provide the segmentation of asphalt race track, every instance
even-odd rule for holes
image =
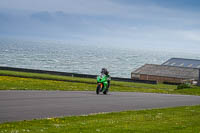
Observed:
[[[72,91],[0,91],[0,123],[9,121],[28,120],[37,118],[57,117],[73,115],[81,115],[94,113],[105,112],[114,112],[128,110],[135,110],[155,108],[172,107],[176,106],[195,105],[200,104],[200,96],[173,95],[163,94],[144,93],[124,92],[111,92],[107,95],[96,95],[95,92],[87,91],[88,92]]]

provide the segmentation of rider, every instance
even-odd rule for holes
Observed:
[[[101,82],[102,82],[104,87],[102,88],[104,89],[108,89],[110,85],[110,80],[111,80],[108,70],[106,68],[102,68],[101,73],[101,74],[103,77],[106,76],[104,77],[106,78],[102,78]]]

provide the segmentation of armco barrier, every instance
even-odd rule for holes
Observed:
[[[117,81],[130,82],[142,83],[153,84],[157,84],[157,82],[155,81],[141,80],[137,80],[133,79],[135,80],[128,78],[123,78],[115,77],[111,77],[112,80]]]
[[[96,78],[97,76],[98,75],[82,74],[74,73],[62,72],[54,71],[40,70],[32,69],[20,68],[8,67],[4,67],[0,66],[0,70],[8,70],[12,71],[25,72],[37,73],[48,74],[58,75],[67,76],[77,77],[86,78]],[[153,84],[157,84],[157,82],[155,81],[139,80],[135,80],[128,78],[112,77],[111,78],[112,80],[117,81],[131,82],[142,83]]]

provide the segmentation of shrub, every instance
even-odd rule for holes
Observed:
[[[183,83],[179,85],[178,84],[177,89],[178,89],[191,88],[191,84],[189,83]]]

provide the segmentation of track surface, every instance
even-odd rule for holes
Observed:
[[[68,91],[0,91],[0,123],[9,121],[28,120],[36,118],[56,117],[74,115],[80,115],[93,113],[106,112],[113,112],[127,110],[135,110],[155,108],[171,107],[178,106],[191,105],[195,105],[200,104],[200,96],[173,95],[161,94],[145,93],[123,92],[110,92],[109,95],[96,95],[95,92],[87,91],[88,92]]]

